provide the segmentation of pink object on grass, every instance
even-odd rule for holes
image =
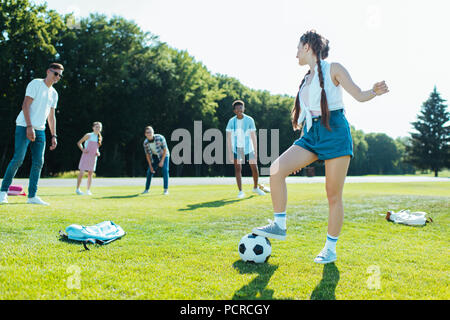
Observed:
[[[26,196],[26,194],[23,190],[23,187],[21,186],[12,185],[9,187],[8,194],[10,196]]]

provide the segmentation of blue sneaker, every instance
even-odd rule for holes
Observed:
[[[268,218],[269,223],[270,224],[263,227],[254,228],[252,231],[254,234],[268,238],[272,238],[281,240],[285,240],[286,238],[286,229],[282,229],[273,221],[269,219]]]
[[[337,257],[336,253],[330,250],[324,248],[318,255],[314,260],[314,262],[321,264],[327,264],[336,261]]]

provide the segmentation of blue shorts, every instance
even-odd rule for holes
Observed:
[[[255,155],[253,151],[249,153],[245,154],[243,148],[236,148],[238,149],[233,152],[234,155],[234,159],[237,160],[243,161],[245,163],[255,159]]]
[[[353,144],[349,125],[342,109],[330,112],[330,119],[329,123],[331,128],[331,132],[321,124],[321,117],[313,118],[313,123],[309,131],[306,133],[306,126],[304,126],[303,131],[304,135],[293,143],[317,155],[319,160],[327,160],[344,156],[351,156],[353,159]]]

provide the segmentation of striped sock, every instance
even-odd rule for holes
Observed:
[[[286,230],[286,212],[281,212],[283,213],[274,213],[275,223],[281,228],[285,230]]]
[[[332,252],[336,252],[336,246],[338,239],[338,237],[333,237],[328,234],[327,233],[326,245],[325,243],[325,248],[331,250]]]

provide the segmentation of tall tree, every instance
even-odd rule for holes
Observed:
[[[412,124],[416,132],[411,133],[411,143],[405,147],[408,155],[408,161],[419,169],[432,170],[437,178],[439,171],[450,166],[449,142],[450,140],[450,126],[447,124],[450,119],[450,115],[447,109],[449,107],[443,103],[447,100],[442,99],[435,86],[433,91],[430,95],[427,101],[423,103],[421,110],[417,118],[418,120]]]
[[[371,133],[366,135],[365,140],[367,141],[368,147],[367,157],[368,159],[368,173],[373,174],[395,174],[394,167],[401,156],[398,152],[398,150],[394,140],[390,137],[385,134],[381,133]]]
[[[0,2],[0,117],[1,121],[0,140],[0,167],[3,171],[12,155],[14,146],[14,135],[15,119],[20,111],[27,84],[35,78],[43,78],[48,64],[57,60],[57,52],[55,48],[57,41],[57,35],[64,26],[62,19],[55,11],[46,9],[46,5],[34,5],[28,0],[7,0]],[[19,171],[19,175],[30,164],[27,157],[26,164]]]

